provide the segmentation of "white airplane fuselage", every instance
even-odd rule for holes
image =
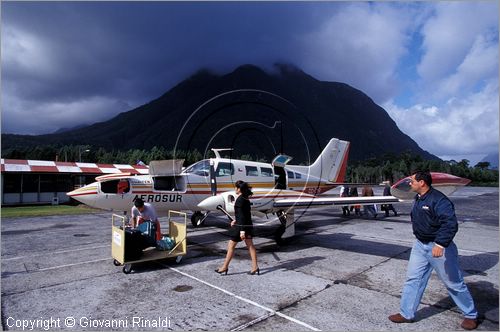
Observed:
[[[257,162],[221,158],[201,161],[192,165],[179,174],[169,176],[131,175],[126,173],[106,175],[97,178],[97,181],[67,194],[73,198],[87,205],[102,209],[122,212],[129,211],[135,198],[140,198],[153,205],[158,212],[165,212],[169,210],[184,210],[197,211],[199,203],[214,193],[219,194],[223,192],[234,190],[234,183],[238,180],[247,181],[253,188],[254,196],[252,200],[254,208],[265,210],[270,210],[274,198],[278,195],[283,198],[310,197],[324,192],[335,187],[334,183],[302,172],[305,166],[285,166],[280,185],[275,177],[275,170],[270,164]],[[212,189],[209,166],[212,161],[215,172],[216,189]],[[117,188],[120,181],[128,183],[128,190],[120,193]]]

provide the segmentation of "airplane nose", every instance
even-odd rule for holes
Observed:
[[[97,190],[97,183],[93,183],[88,185],[87,185],[69,192],[65,194],[82,203],[93,207],[95,205]]]
[[[201,210],[212,211],[216,211],[219,205],[223,208],[225,208],[225,204],[224,199],[222,196],[218,195],[214,196],[211,196],[205,199],[198,204],[198,206]]]

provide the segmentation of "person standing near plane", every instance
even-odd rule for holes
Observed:
[[[376,205],[374,204],[370,204],[369,205],[365,205],[363,206],[364,210],[364,212],[363,214],[372,216],[375,220],[377,217]],[[368,197],[374,196],[374,192],[371,186],[365,186],[363,188],[362,195],[363,197],[370,196]]]
[[[410,182],[411,190],[417,193],[411,215],[412,226],[416,241],[413,246],[408,264],[407,278],[402,291],[400,306],[400,312],[389,316],[389,320],[395,323],[412,323],[433,268],[446,287],[450,296],[463,313],[465,317],[460,327],[470,331],[477,327],[477,318],[478,314],[472,297],[464,281],[458,262],[458,251],[453,239],[458,230],[458,225],[453,203],[442,193],[432,187],[432,178],[429,172],[416,171],[411,177]]]
[[[361,210],[360,212],[361,206],[362,205],[357,204],[350,206],[350,212],[354,211],[356,216],[360,216],[361,214]],[[349,194],[350,197],[359,197],[357,187],[351,187]]]
[[[349,197],[350,190],[348,186],[347,185],[343,185],[341,188],[340,193],[340,197]],[[342,212],[343,216],[350,216],[350,213],[349,206],[345,205],[346,206],[342,206]]]
[[[392,204],[382,204],[381,206],[381,210],[385,211],[385,216],[388,217],[389,217],[389,211],[393,211],[394,215],[395,216],[399,215],[398,214],[396,210]],[[385,188],[384,186],[383,196],[391,196],[390,187],[391,189],[391,182],[389,181],[385,181]]]
[[[251,218],[251,207],[249,197],[253,194],[250,187],[247,182],[239,180],[235,184],[235,191],[238,196],[235,202],[234,208],[235,212],[235,220],[231,220],[231,228],[235,227],[238,232],[230,232],[233,234],[228,243],[227,252],[223,266],[214,271],[220,274],[227,274],[229,269],[229,265],[234,255],[235,248],[238,242],[244,240],[248,249],[252,263],[252,268],[249,274],[252,275],[260,275],[260,270],[257,263],[257,258],[256,249],[253,243],[253,226]]]
[[[154,208],[151,204],[145,202],[140,198],[136,198],[134,201],[134,205],[131,210],[131,217],[130,221],[134,229],[136,227],[145,221],[150,220],[156,224],[156,240],[161,240],[162,236],[160,228],[160,223],[157,216],[156,212]]]

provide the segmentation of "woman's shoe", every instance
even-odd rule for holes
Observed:
[[[256,275],[254,274],[260,275],[260,270],[258,267],[257,269],[249,272],[250,275]]]
[[[219,273],[220,275],[225,274],[226,276],[228,272],[228,268],[227,268],[224,270],[215,269],[215,272]]]

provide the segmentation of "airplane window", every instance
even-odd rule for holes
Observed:
[[[257,176],[259,175],[257,167],[253,166],[245,166],[246,170],[246,175],[249,176]]]
[[[301,179],[301,177],[302,177],[300,173],[295,173],[295,178],[297,179]]]
[[[227,176],[230,176],[234,174],[234,167],[232,163],[220,162],[219,163],[217,167],[216,174],[217,177]]]
[[[261,167],[261,175],[267,177],[272,177],[273,175],[273,170],[270,168]]]
[[[166,176],[162,177],[154,177],[153,179],[154,185],[154,189],[157,190],[176,191],[176,188],[175,177],[169,176]]]
[[[120,194],[124,194],[129,192],[130,188],[128,180],[124,179],[120,180],[119,181],[117,187],[117,193]]]
[[[204,176],[209,176],[210,168],[210,164],[209,160],[203,160],[199,162],[198,162],[187,168],[184,172],[185,173],[193,173],[197,175]]]
[[[108,181],[105,181],[100,183],[101,192],[107,194],[116,194],[118,193],[118,189],[120,189],[120,183],[119,185],[120,180],[112,180]]]
[[[153,178],[153,186],[154,190],[165,191],[185,191],[185,182],[184,177],[180,176],[158,176]]]
[[[291,171],[287,171],[288,177],[289,179],[293,179],[294,177],[294,173]]]

